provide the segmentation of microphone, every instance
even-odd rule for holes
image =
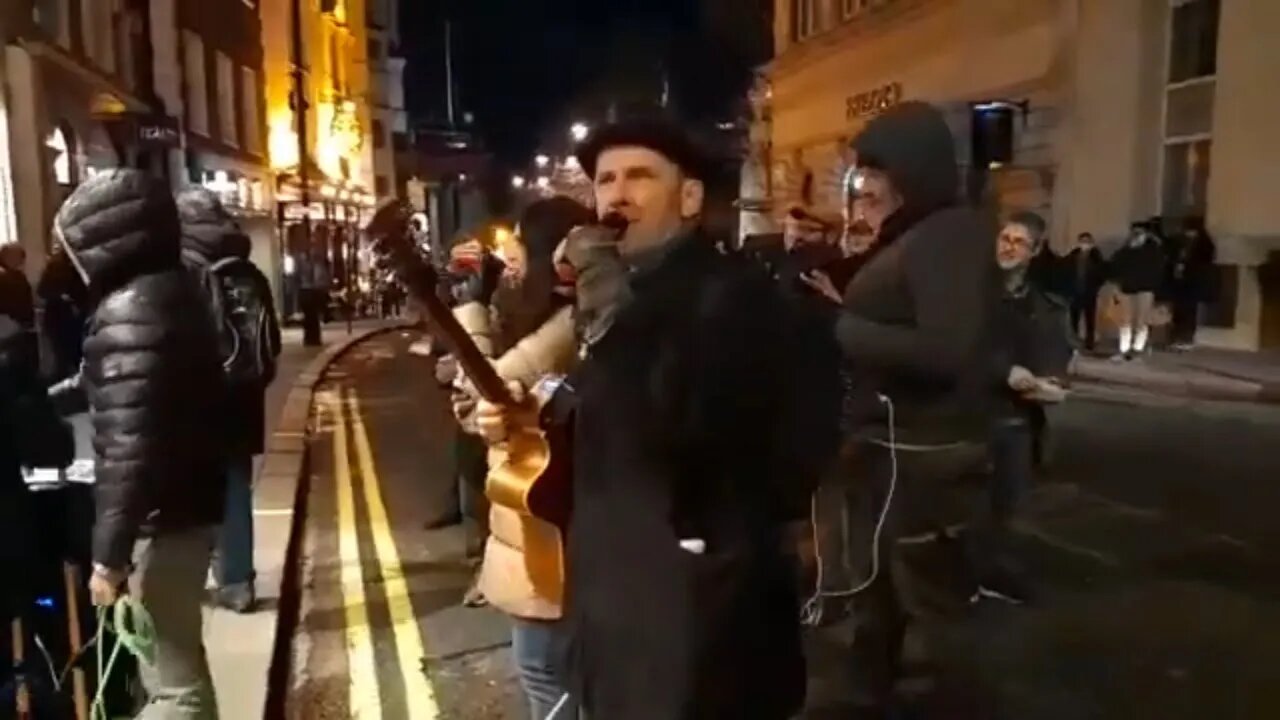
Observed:
[[[605,227],[620,233],[626,230],[630,222],[624,215],[616,211],[610,211],[603,216],[600,221],[601,225]]]

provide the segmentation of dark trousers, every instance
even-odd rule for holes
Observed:
[[[886,707],[891,701],[894,685],[902,673],[902,649],[908,626],[915,625],[928,636],[932,621],[966,607],[972,588],[966,583],[968,561],[960,544],[947,540],[917,541],[917,536],[939,530],[967,513],[956,499],[957,480],[979,459],[983,448],[967,446],[956,450],[920,452],[896,451],[896,481],[878,546],[878,570],[870,587],[850,599],[848,623],[853,626],[846,660],[848,701],[859,707]],[[888,449],[874,445],[858,445],[850,466],[852,473],[847,479],[848,525],[844,550],[856,585],[871,577],[875,528],[880,519],[895,471],[895,463]]]
[[[1011,523],[1020,501],[1029,487],[1033,470],[1033,439],[1031,425],[1026,418],[1006,418],[995,421],[992,428],[989,449],[993,469],[988,493],[980,496],[969,536],[969,552],[970,562],[979,581],[986,577],[1014,571],[1011,546]]]
[[[1080,294],[1075,297],[1071,303],[1070,314],[1072,326],[1072,332],[1078,334],[1082,319],[1084,324],[1084,331],[1083,340],[1086,350],[1093,350],[1096,338],[1096,317],[1098,292],[1094,291]]]
[[[1200,304],[1194,296],[1174,296],[1172,304],[1172,339],[1174,343],[1187,344],[1192,344],[1195,339],[1196,332],[1198,328],[1198,317]]]
[[[477,554],[482,551],[483,543],[488,534],[488,522],[489,504],[484,492],[488,472],[487,447],[484,440],[475,435],[459,432],[455,441],[456,483],[456,504],[461,518],[468,531],[468,552]]]

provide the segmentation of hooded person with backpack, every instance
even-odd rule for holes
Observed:
[[[88,587],[95,606],[114,606],[131,572],[136,542],[148,527],[150,539],[137,556],[137,594],[151,615],[154,629],[154,665],[143,664],[141,677],[150,697],[139,718],[216,717],[216,703],[202,638],[204,582],[216,526],[221,521],[225,486],[226,443],[220,428],[208,422],[221,411],[225,390],[212,323],[199,321],[208,304],[180,262],[178,217],[167,182],[137,169],[119,169],[97,175],[78,186],[57,212],[53,233],[87,287],[88,322],[80,384],[89,406],[93,437],[95,514],[92,537],[93,573]]]
[[[219,332],[222,365],[227,384],[228,460],[226,506],[216,553],[217,604],[241,613],[251,611],[256,600],[254,585],[252,495],[254,456],[263,453],[265,434],[265,391],[275,376],[281,344],[280,331],[268,279],[248,258],[252,244],[212,191],[194,186],[178,193],[176,200],[180,220],[183,264],[197,277],[205,292]]]

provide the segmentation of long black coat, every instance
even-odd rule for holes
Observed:
[[[95,456],[95,492],[94,561],[116,569],[128,567],[137,533],[148,517],[157,532],[176,531],[220,522],[225,488],[225,417],[222,410],[223,382],[215,330],[202,292],[180,264],[177,215],[166,185],[135,170],[96,176],[79,187],[59,210],[54,230],[95,298],[84,345],[83,386],[89,403]]]
[[[780,528],[803,505],[838,444],[839,354],[828,327],[787,305],[767,274],[744,259],[720,255],[706,238],[695,235],[676,240],[657,266],[632,274],[633,298],[570,380],[579,398],[576,432],[574,516],[569,532],[566,616],[572,631],[570,660],[577,693],[591,716],[613,720],[778,719],[789,717],[803,702],[805,673],[799,637],[797,587]],[[681,548],[683,538],[705,542],[702,555]]]

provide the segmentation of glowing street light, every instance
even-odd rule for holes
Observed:
[[[522,189],[526,185],[526,181],[524,177],[519,175],[512,176],[511,182],[514,189]]]
[[[582,122],[575,122],[570,129],[571,136],[575,142],[581,142],[585,140],[590,131],[588,125]]]
[[[545,168],[549,165],[550,161],[550,157],[545,154],[538,154],[535,158],[535,163],[538,168]]]
[[[550,180],[547,176],[542,176],[537,179],[536,184],[539,189],[546,190],[550,188]]]
[[[574,170],[580,169],[581,165],[577,157],[572,155],[567,157],[565,161],[565,167]]]

